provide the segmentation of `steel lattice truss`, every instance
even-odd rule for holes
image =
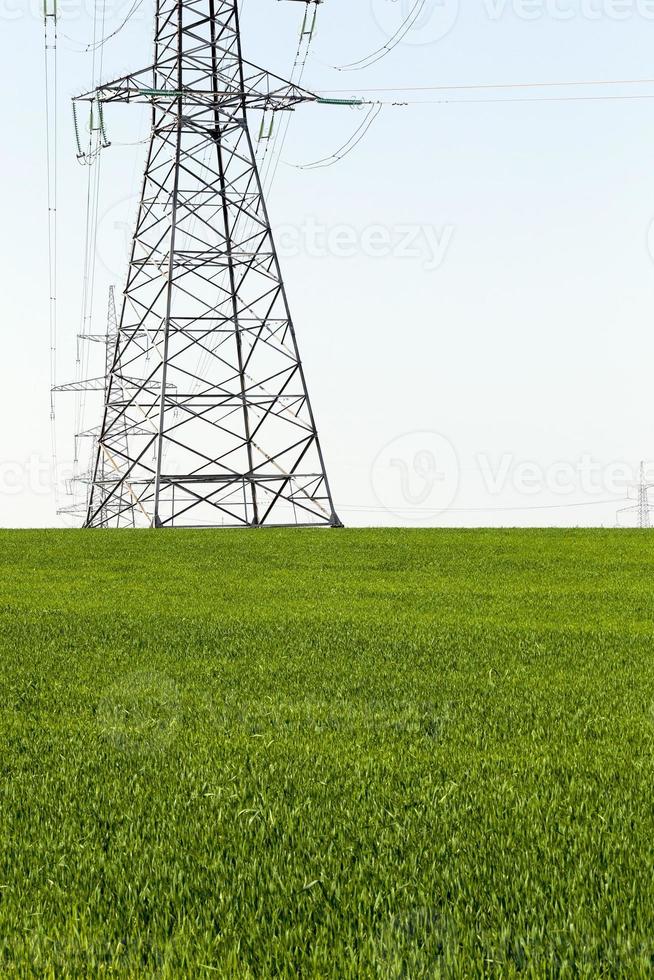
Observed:
[[[86,519],[86,526],[181,526],[340,525],[335,514],[247,122],[247,107],[285,110],[314,96],[242,61],[236,0],[158,0],[154,66],[104,86],[88,98],[151,102],[152,130],[121,316],[111,366]]]

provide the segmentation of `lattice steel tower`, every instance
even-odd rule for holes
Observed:
[[[86,526],[182,526],[341,525],[335,512],[262,189],[247,118],[248,109],[285,110],[316,97],[242,59],[237,0],[157,0],[154,65],[79,97],[102,104],[115,101],[146,102],[152,105],[152,128],[137,220],[90,489]]]
[[[633,506],[622,508],[617,512],[617,518],[618,526],[620,526],[620,514],[634,514],[636,518],[638,527],[642,529],[649,529],[652,527],[651,514],[651,507],[649,499],[649,491],[653,485],[647,482],[647,475],[645,462],[641,460],[639,474],[639,482],[636,489],[636,504]]]

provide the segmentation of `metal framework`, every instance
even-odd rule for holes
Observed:
[[[645,462],[641,460],[639,475],[639,482],[636,489],[636,504],[633,506],[622,508],[617,512],[617,516],[618,526],[620,526],[620,515],[625,514],[634,514],[636,518],[638,527],[642,529],[648,529],[652,527],[651,514],[651,507],[649,499],[649,491],[653,485],[647,482],[647,478]]]
[[[80,365],[82,361],[81,347],[86,343],[98,343],[103,346],[105,357],[105,373],[103,377],[83,379],[57,386],[52,389],[53,393],[62,392],[102,392],[104,396],[104,405],[108,405],[108,389],[118,336],[118,321],[116,309],[114,286],[109,286],[106,330],[104,334],[86,333],[77,334],[77,361]],[[101,429],[96,427],[75,433],[75,464],[79,461],[79,440],[89,439],[93,441],[94,451],[90,454],[95,460]],[[111,516],[117,516],[117,510],[122,510],[122,491],[112,499],[107,499],[102,516],[102,526],[109,526]],[[83,519],[88,511],[88,498],[86,503],[75,503],[58,509],[58,513],[78,516]],[[98,459],[99,475],[99,482],[103,483],[107,480],[110,469],[104,453]],[[83,482],[87,487],[87,499],[92,485],[88,473],[73,476],[70,480],[72,494],[72,485]],[[116,427],[115,434],[118,441],[122,436],[124,452],[127,452],[127,430],[124,422],[120,422]],[[114,412],[113,406],[109,405],[109,411]]]
[[[91,480],[85,526],[234,527],[341,525],[335,512],[248,125],[247,110],[287,111],[316,97],[242,59],[237,0],[157,0],[154,64],[79,98],[98,102],[146,102],[152,105],[152,129],[121,314],[108,372],[104,410]]]

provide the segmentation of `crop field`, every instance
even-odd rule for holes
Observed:
[[[355,530],[223,532],[0,532],[0,976],[437,978],[441,977],[651,977],[654,969],[654,535],[636,531],[523,531]]]

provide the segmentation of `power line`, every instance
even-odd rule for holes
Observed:
[[[450,85],[410,86],[380,87],[358,89],[359,93],[443,91],[525,89],[548,87],[601,86],[610,85],[649,85],[654,84],[654,78],[645,78],[643,79],[617,79],[565,80],[530,82],[502,83],[495,84],[491,83],[458,84]],[[352,93],[350,88],[334,88],[332,89],[319,89],[318,93]]]
[[[549,96],[503,97],[478,99],[444,98],[433,100],[420,98],[416,99],[404,99],[399,97],[406,93],[410,93],[494,91],[500,92],[521,90],[526,91],[537,89],[593,87],[615,85],[654,85],[654,79],[618,79],[612,80],[551,81],[527,83],[477,84],[421,86],[405,86],[361,89],[354,95],[351,89],[320,89],[316,94],[327,96],[331,94],[348,93],[353,100],[360,96],[360,105],[373,104],[401,107],[412,105],[461,104],[480,104],[556,102],[606,101],[648,100],[654,98],[654,93],[618,94]],[[397,99],[368,99],[364,96],[387,93],[399,95]]]
[[[301,28],[296,56],[290,77],[291,83],[300,86],[303,79],[315,31],[315,16],[310,30],[306,32],[306,13],[305,19]],[[291,114],[287,113],[283,122],[281,132],[281,143],[278,139],[280,131],[278,130],[275,136],[272,149],[272,154],[262,178],[264,189],[269,192],[275,180],[290,126]]]
[[[417,20],[425,6],[426,0],[417,0],[407,17],[392,37],[380,48],[358,61],[341,66],[331,66],[338,71],[355,71],[362,70],[371,66],[384,58],[395,49],[409,32]]]
[[[442,508],[402,507],[393,507],[340,504],[339,509],[343,511],[362,512],[395,513],[405,515],[417,514],[430,515],[437,515],[445,513],[474,513],[497,512],[512,512],[546,510],[570,509],[580,507],[607,505],[619,503],[629,498],[623,497],[619,498],[614,497],[605,499],[590,501],[579,501],[555,504],[508,505],[477,507],[446,507]]]
[[[81,47],[77,53],[82,53],[84,54],[102,47],[110,40],[117,36],[124,28],[142,5],[145,0],[133,0],[132,6],[119,26],[111,34],[102,37],[99,41],[94,40],[86,45]],[[65,34],[60,35],[70,42],[77,45],[81,45],[83,43]]]
[[[442,98],[434,100],[424,99],[406,99],[400,100],[368,99],[362,98],[357,102],[349,89],[322,89],[316,94],[349,93],[352,97],[352,105],[372,107],[363,122],[345,144],[327,157],[305,164],[286,164],[297,169],[306,170],[319,169],[331,166],[348,156],[365,137],[380,112],[373,113],[375,107],[404,107],[420,105],[441,105],[537,103],[565,102],[650,100],[654,98],[654,92],[647,94],[593,96],[589,95],[567,96],[547,96],[515,98],[453,99]],[[624,80],[613,82],[595,80],[575,83],[566,82],[512,83],[501,85],[486,85],[435,86],[399,88],[361,89],[359,95],[389,92],[401,93],[410,92],[492,90],[509,90],[580,85],[639,84],[654,83],[654,80]]]
[[[377,105],[395,107],[402,107],[426,105],[462,105],[536,103],[595,102],[628,101],[645,101],[654,99],[654,93],[650,94],[632,95],[580,96],[550,97],[546,96],[538,98],[505,98],[469,99],[405,100],[363,100],[360,105]]]
[[[99,101],[90,105],[87,150],[81,162],[87,165],[82,302],[80,316],[80,337],[91,335],[94,304],[97,257],[97,239],[101,174],[101,148],[105,143],[102,107]],[[102,0],[101,7],[97,2],[94,6],[93,23],[93,40],[88,49],[91,53],[91,87],[95,88],[102,76],[106,25],[106,0]],[[79,458],[80,434],[84,429],[87,394],[86,386],[80,383],[75,395],[74,410],[75,443],[73,485],[79,482]],[[76,379],[78,383],[89,375],[90,345],[85,344],[76,360]]]
[[[320,169],[331,166],[348,156],[364,139],[383,107],[405,107],[419,105],[442,105],[538,103],[594,101],[654,100],[654,93],[644,95],[570,96],[557,97],[468,99],[408,100],[361,100],[357,105],[372,107],[363,122],[345,144],[327,157],[305,164],[286,163],[287,165],[299,170],[309,170]]]
[[[382,109],[382,104],[376,103],[371,105],[370,109],[363,121],[354,133],[343,146],[329,156],[307,164],[286,164],[296,169],[307,170],[322,169],[333,165],[348,156],[361,142],[367,134],[380,113]]]
[[[57,380],[57,250],[58,244],[57,221],[57,196],[58,178],[57,167],[58,133],[57,99],[58,89],[57,54],[57,13],[56,0],[47,0],[44,4],[44,48],[46,159],[47,185],[47,221],[48,281],[49,294],[48,305],[50,378],[50,419],[51,451],[56,504],[58,500],[58,473],[57,440],[54,397],[53,391]]]

